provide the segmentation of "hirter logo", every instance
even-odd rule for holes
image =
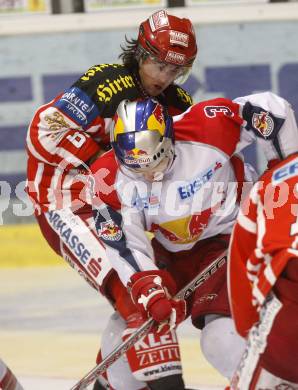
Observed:
[[[151,16],[150,15],[149,22],[152,33],[159,29],[165,26],[169,26],[169,23],[167,15],[165,11],[163,10],[162,10],[155,13]]]
[[[188,47],[189,41],[189,35],[178,31],[172,30],[170,32],[170,44],[175,45],[173,44],[179,45],[184,47]]]
[[[183,54],[172,51],[168,51],[166,56],[165,61],[166,62],[172,63],[176,65],[184,65],[185,61],[185,55]]]

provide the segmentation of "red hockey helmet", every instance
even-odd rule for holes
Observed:
[[[176,17],[172,15],[168,15],[165,10],[159,10],[153,14],[145,21],[140,25],[138,38],[138,42],[141,49],[161,62],[172,64],[178,66],[191,67],[195,59],[197,52],[196,38],[192,23],[189,19]]]

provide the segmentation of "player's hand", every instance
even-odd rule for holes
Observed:
[[[185,319],[186,313],[186,304],[184,300],[177,300],[170,297],[176,293],[176,286],[174,281],[168,272],[163,270],[157,270],[155,271],[146,271],[135,273],[130,280],[129,285],[131,297],[134,303],[145,318],[152,317],[158,324],[158,333],[166,333],[177,326],[181,322]]]

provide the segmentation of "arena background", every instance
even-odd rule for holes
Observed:
[[[32,208],[24,192],[26,164],[25,143],[26,129],[36,108],[53,97],[94,64],[116,62],[124,35],[135,37],[137,33],[137,25],[155,9],[151,7],[138,9],[124,9],[118,12],[107,10],[99,12],[56,15],[46,14],[0,15],[0,249],[0,299],[0,355],[23,380],[29,390],[42,389],[66,389],[93,366],[100,335],[111,310],[64,262],[55,256],[42,238],[34,221]],[[267,90],[275,92],[288,99],[298,114],[298,53],[297,46],[298,24],[298,3],[261,4],[250,0],[247,4],[202,6],[179,8],[171,8],[170,12],[179,16],[189,17],[194,23],[199,45],[199,53],[190,78],[184,86],[194,97],[195,102],[218,96],[235,97]],[[188,322],[180,330],[186,382],[211,388],[224,388],[225,380],[206,364],[200,353],[197,333]],[[246,157],[261,172],[264,167],[263,154],[251,147],[246,152]]]

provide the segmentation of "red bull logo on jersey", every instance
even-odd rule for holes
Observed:
[[[269,113],[270,112],[263,112],[263,111],[260,113],[254,113],[252,119],[252,124],[255,129],[259,132],[260,132],[263,137],[269,137],[272,133],[274,129],[274,122]]]
[[[122,230],[116,225],[114,221],[111,220],[103,222],[100,224],[99,235],[103,240],[118,241],[122,238]]]
[[[127,165],[144,164],[152,162],[146,151],[136,148],[133,149],[125,151],[125,153],[124,160]]]
[[[158,231],[169,241],[174,244],[186,244],[198,241],[203,231],[207,228],[209,219],[212,214],[220,207],[220,203],[211,208],[205,210],[197,214],[187,216],[187,217],[163,223],[159,224],[153,224],[150,229],[154,234]]]

